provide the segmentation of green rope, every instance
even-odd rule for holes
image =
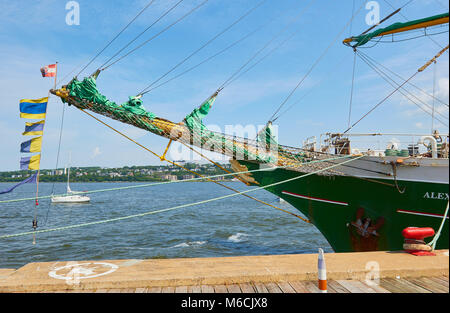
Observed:
[[[140,188],[161,185],[175,183],[182,183],[186,182],[199,181],[212,178],[232,176],[237,175],[262,171],[272,170],[272,168],[265,168],[261,169],[251,170],[249,171],[235,172],[227,174],[219,174],[210,176],[200,177],[189,179],[177,181],[170,181],[139,185],[112,188],[95,190],[91,191],[85,191],[73,192],[73,194],[89,194],[102,192],[123,190],[126,189]],[[5,200],[0,201],[0,203],[8,203],[26,201],[38,199],[44,199],[61,196],[65,196],[67,194],[61,194],[59,195],[52,195],[42,196],[30,198],[25,198]],[[305,165],[316,163],[336,160],[344,158],[347,158],[347,156],[343,157],[339,157],[320,160],[307,162],[304,162]],[[288,164],[287,166],[276,167],[273,169],[282,169],[290,167]]]
[[[149,215],[194,206],[211,202],[233,197],[244,194],[271,187],[292,181],[316,174],[334,168],[363,157],[362,155],[352,159],[324,168],[320,170],[309,173],[296,177],[291,178],[283,181],[241,192],[196,202],[177,206],[170,208],[153,211],[121,217],[80,224],[73,225],[44,230],[24,232],[20,233],[0,236],[0,239],[2,239],[23,236],[33,234],[43,233],[70,229],[113,222],[118,221],[129,219],[137,217],[143,217]]]

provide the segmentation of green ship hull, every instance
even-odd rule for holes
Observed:
[[[324,236],[336,252],[381,251],[403,250],[404,239],[401,231],[407,227],[432,227],[436,232],[441,224],[448,200],[448,183],[430,183],[419,181],[406,181],[399,180],[395,186],[392,180],[386,179],[369,179],[357,177],[333,175],[329,176],[313,175],[287,183],[267,188],[268,191],[285,200],[297,209],[310,220]],[[264,186],[302,175],[302,172],[284,169],[275,169],[271,171],[254,172],[250,175],[254,185]],[[437,243],[436,249],[448,249],[449,243],[449,223],[447,217],[440,237]],[[239,161],[239,164],[244,166],[251,170],[259,169],[259,164],[247,161]],[[432,239],[428,237],[427,242]]]

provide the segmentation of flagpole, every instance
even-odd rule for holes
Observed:
[[[33,223],[33,227],[36,232],[37,226],[37,206],[39,205],[38,201],[39,193],[39,188],[40,168],[40,163],[37,171],[36,186],[36,190],[35,209],[35,213]],[[43,128],[42,139],[43,142],[44,131],[47,114],[47,110],[50,96],[51,94],[49,89],[47,99],[47,105],[45,113],[45,120]],[[54,89],[56,89],[57,81],[57,68],[58,62],[56,62],[55,65],[55,74],[54,85]],[[36,237],[34,232],[33,235],[33,245],[36,244]],[[42,147],[41,150],[40,154],[42,157]],[[43,159],[41,158],[40,162]]]

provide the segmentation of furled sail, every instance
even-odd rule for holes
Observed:
[[[395,23],[391,25],[384,28],[379,29],[370,33],[364,34],[357,36],[347,38],[342,42],[353,47],[356,47],[364,45],[376,37],[380,37],[393,34],[405,32],[417,29],[425,28],[439,25],[444,24],[449,22],[449,12],[425,18],[407,22],[403,23]]]
[[[109,100],[97,90],[95,75],[79,81],[75,78],[67,85],[57,90],[52,89],[51,92],[61,98],[63,102],[83,110],[88,110],[102,115],[140,128],[175,141],[178,141],[229,156],[234,159],[254,160],[263,163],[267,163],[294,168],[302,167],[305,171],[304,162],[311,158],[318,159],[327,157],[325,155],[287,146],[278,145],[272,137],[270,127],[264,129],[258,138],[252,139],[238,137],[208,130],[202,120],[208,113],[217,95],[211,97],[191,113],[187,115],[183,122],[175,123],[165,119],[157,117],[152,113],[145,110],[140,99],[131,97],[126,103],[119,105]]]

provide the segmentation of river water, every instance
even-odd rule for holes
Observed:
[[[314,226],[288,214],[259,203],[241,195],[233,197],[204,204],[113,222],[38,234],[34,246],[32,235],[9,238],[0,238],[0,268],[17,268],[31,262],[99,260],[164,258],[217,257],[252,255],[316,253],[319,247],[328,252],[333,251],[325,239]],[[195,202],[231,194],[231,191],[210,182],[186,182],[180,183],[89,194],[92,201],[88,204],[51,204],[49,199],[41,199],[37,210],[39,230],[54,228],[121,217],[174,207],[182,204]],[[0,236],[31,231],[35,207],[33,199],[24,202],[0,203]],[[143,183],[71,183],[71,189],[75,191],[86,191],[142,184]],[[35,184],[26,184],[7,194],[0,195],[0,201],[35,196]],[[277,197],[266,191],[260,190],[248,194],[286,210],[299,214],[297,210],[286,203],[280,203]],[[39,183],[39,195],[50,195],[53,188],[57,195],[65,192],[65,183]],[[241,191],[251,189],[240,182],[227,182],[226,184]],[[13,183],[0,183],[0,191],[8,188]]]

